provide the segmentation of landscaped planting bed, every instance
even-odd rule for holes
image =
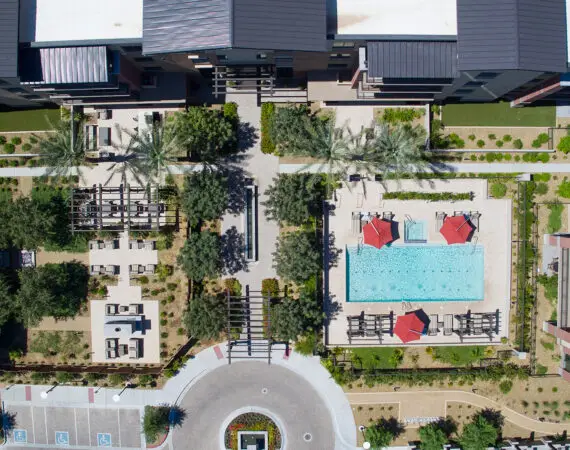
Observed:
[[[238,431],[267,431],[268,435],[267,450],[277,450],[281,448],[281,434],[279,429],[275,423],[268,417],[262,414],[256,413],[246,413],[237,417],[230,423],[225,432],[225,448],[233,450],[240,450],[241,448],[238,442]]]
[[[444,120],[444,134],[451,138],[452,141],[460,143],[454,147],[460,149],[494,149],[504,151],[525,149],[544,150],[548,149],[548,127],[493,127],[489,126],[475,127],[463,127],[449,126]]]

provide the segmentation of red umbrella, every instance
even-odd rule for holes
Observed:
[[[440,231],[446,240],[448,244],[465,244],[469,236],[474,229],[472,225],[464,215],[456,216],[446,217]]]
[[[415,312],[412,312],[402,316],[398,316],[396,322],[393,332],[395,334],[401,339],[404,344],[415,340],[419,340],[426,326],[426,325],[418,316]]]
[[[362,229],[364,238],[364,243],[375,247],[379,249],[386,244],[392,242],[394,239],[392,233],[392,226],[391,222],[375,217],[368,224],[364,225]]]

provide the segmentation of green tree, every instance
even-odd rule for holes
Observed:
[[[183,317],[184,326],[188,331],[189,336],[199,339],[214,339],[218,337],[227,322],[226,301],[223,297],[214,296],[203,294],[194,297],[189,303]]]
[[[568,181],[564,181],[559,184],[557,191],[557,194],[564,198],[570,198],[570,182]]]
[[[191,107],[183,112],[177,112],[173,115],[169,124],[172,128],[174,133],[189,156],[196,160],[204,163],[208,165],[215,165],[219,162],[220,158],[234,150],[237,142],[237,138],[234,124],[232,122],[232,118],[226,118],[221,112],[202,107]]]
[[[324,199],[324,193],[322,179],[306,174],[282,174],[273,179],[273,184],[267,189],[265,193],[268,198],[264,204],[266,207],[266,216],[273,220],[277,221],[281,224],[302,225],[306,223],[312,218],[322,215],[322,203]]]
[[[363,158],[372,162],[375,170],[385,176],[390,173],[398,177],[404,174],[421,172],[429,167],[430,159],[425,150],[426,138],[425,130],[419,126],[413,127],[406,124],[399,124],[392,126],[385,124],[375,125],[367,132]]]
[[[459,438],[459,443],[464,450],[485,450],[489,447],[494,445],[498,437],[498,431],[493,425],[482,416],[480,415],[474,417],[472,422],[464,426],[463,431]]]
[[[57,218],[55,210],[57,204],[42,204],[27,197],[20,197],[15,201],[8,204],[4,211],[7,215],[8,219],[8,227],[11,244],[18,248],[34,250],[43,244],[46,240],[55,238],[57,231],[64,233],[67,229],[67,223],[64,229],[58,229],[57,224]]]
[[[375,423],[367,427],[364,432],[365,440],[371,444],[371,448],[375,450],[379,450],[390,445],[392,441],[396,438],[404,431],[404,426],[393,417],[389,419],[382,418]]]
[[[309,331],[317,330],[322,324],[324,315],[318,302],[315,295],[306,293],[302,290],[298,299],[286,297],[279,303],[272,308],[271,322],[272,332],[273,336],[285,341],[297,341],[299,336]]]
[[[54,132],[38,136],[39,156],[41,163],[47,167],[46,171],[48,176],[69,176],[74,172],[82,178],[81,166],[85,163],[86,157],[85,144],[83,136],[83,127],[81,122],[74,124],[74,132],[72,132],[72,126],[70,122],[64,120],[54,126],[50,124],[50,128],[54,128]]]
[[[157,441],[160,436],[168,431],[169,425],[170,408],[164,405],[158,406],[149,406],[145,406],[142,428],[147,442],[150,443]]]
[[[186,215],[191,226],[195,226],[202,220],[214,220],[219,218],[224,212],[228,204],[228,188],[226,179],[221,173],[217,172],[205,171],[190,174],[185,178],[184,187],[181,198],[181,208]]]
[[[85,299],[87,294],[87,283],[89,276],[86,266],[78,263],[64,263],[62,264],[47,264],[34,268],[24,268],[19,271],[20,288],[15,297],[15,307],[20,319],[26,326],[36,326],[44,316],[50,316],[59,319],[75,316],[79,311],[82,303]]]
[[[164,177],[170,174],[169,165],[177,161],[182,144],[180,139],[170,127],[156,122],[151,128],[143,132],[135,133],[128,133],[131,139],[131,156],[129,159],[129,170],[139,178],[145,180],[146,183],[162,183]]]
[[[435,423],[430,423],[424,426],[420,427],[419,432],[420,442],[421,440],[420,449],[423,450],[441,450],[448,441],[448,437],[442,428],[441,428],[436,421]]]
[[[276,246],[276,251],[273,253],[274,263],[278,276],[294,282],[300,284],[308,280],[321,270],[322,266],[322,257],[314,233],[309,231],[297,231],[283,235],[279,237]]]
[[[197,233],[192,233],[185,243],[178,256],[177,262],[185,272],[190,279],[197,281],[207,278],[214,278],[221,274],[222,269],[221,252],[221,242],[218,234],[208,231],[204,231]]]

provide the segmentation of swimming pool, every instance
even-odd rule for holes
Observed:
[[[426,301],[479,301],[484,299],[484,246],[462,245],[394,245],[378,249],[367,245],[346,248],[347,279],[347,301],[352,302]]]

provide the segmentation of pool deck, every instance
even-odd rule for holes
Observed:
[[[338,190],[334,209],[328,219],[329,230],[334,236],[335,247],[342,250],[337,265],[329,270],[329,287],[331,316],[326,341],[327,345],[349,346],[347,316],[362,314],[392,314],[396,316],[421,308],[429,315],[438,314],[441,322],[445,314],[490,313],[499,310],[500,333],[491,339],[487,335],[471,336],[463,338],[463,344],[499,344],[502,337],[508,337],[508,327],[511,291],[511,243],[512,203],[510,199],[488,199],[487,180],[457,179],[425,181],[420,184],[415,181],[385,182],[383,187],[379,182],[365,181]],[[406,311],[402,302],[346,302],[346,247],[357,246],[362,235],[353,229],[352,212],[381,213],[390,211],[394,215],[393,220],[399,223],[400,238],[392,245],[404,245],[404,224],[406,216],[426,222],[428,244],[447,244],[439,231],[436,219],[436,212],[441,211],[450,216],[456,211],[476,211],[480,212],[479,229],[475,231],[472,241],[484,247],[485,254],[484,267],[484,280],[485,298],[481,301],[412,302]],[[473,192],[473,201],[455,201],[429,202],[421,200],[384,200],[381,195],[387,191],[442,192]],[[445,335],[441,329],[437,335],[426,336],[407,345],[447,345],[462,344],[458,334]],[[378,339],[352,339],[352,346],[379,345],[403,345],[398,337],[383,333],[381,344]]]

